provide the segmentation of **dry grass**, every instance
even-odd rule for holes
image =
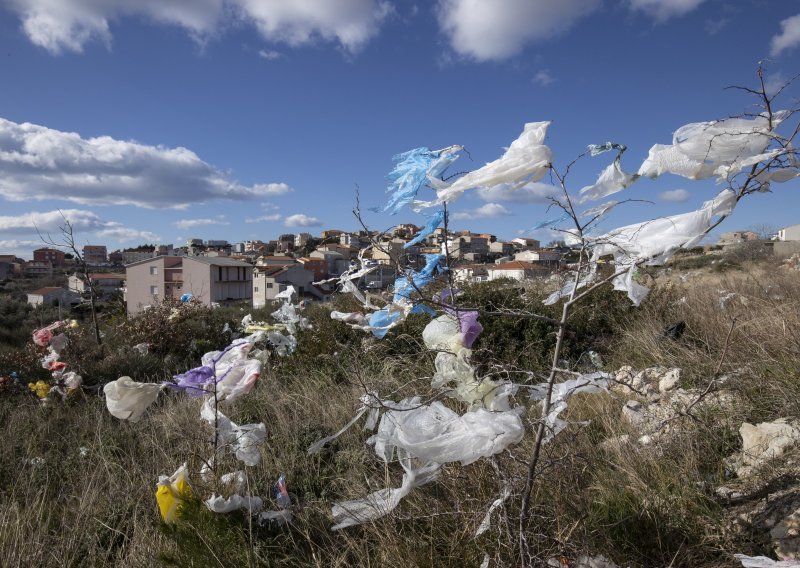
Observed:
[[[268,498],[277,475],[285,473],[294,499],[295,521],[288,527],[256,527],[241,515],[212,515],[195,502],[186,507],[184,522],[173,528],[162,525],[153,499],[158,474],[169,474],[186,460],[194,472],[210,450],[209,430],[199,422],[199,401],[168,395],[136,425],[111,418],[99,396],[44,408],[29,396],[0,394],[0,420],[7,441],[0,449],[0,556],[3,566],[375,566],[478,566],[486,551],[498,566],[517,563],[516,517],[532,435],[502,455],[464,467],[454,463],[444,467],[440,480],[412,492],[393,514],[366,525],[331,533],[330,505],[339,500],[361,497],[380,488],[400,486],[400,467],[385,467],[364,443],[369,434],[357,425],[317,456],[304,451],[314,441],[335,431],[351,418],[366,387],[394,399],[425,392],[434,366],[418,337],[425,320],[411,322],[397,335],[380,343],[343,330],[339,325],[319,319],[295,357],[275,362],[251,395],[229,410],[234,422],[264,421],[269,432],[260,464],[247,470],[252,493]],[[554,556],[602,553],[627,566],[731,566],[730,555],[749,544],[725,522],[724,504],[715,499],[712,488],[726,479],[722,459],[736,450],[737,436],[729,425],[798,414],[800,396],[800,284],[796,275],[751,267],[748,271],[711,274],[687,280],[664,279],[643,307],[622,317],[607,316],[614,329],[575,347],[603,347],[609,370],[627,363],[639,368],[657,365],[682,367],[688,386],[705,387],[719,367],[721,374],[742,370],[726,383],[743,401],[723,420],[711,410],[698,414],[698,420],[680,419],[680,427],[667,441],[646,448],[619,441],[621,435],[637,436],[620,418],[621,400],[610,395],[576,396],[566,416],[575,423],[547,447],[534,491],[532,516],[526,532],[535,564]],[[477,539],[473,536],[487,509],[507,482],[515,493],[494,516],[491,530]],[[678,342],[661,338],[664,325],[684,320],[688,330]],[[491,322],[492,334],[511,337],[520,327]],[[719,289],[738,293],[722,310]],[[199,497],[207,490],[196,478],[193,482]],[[733,322],[733,332],[726,350],[726,336]],[[527,415],[532,427],[535,407]]]

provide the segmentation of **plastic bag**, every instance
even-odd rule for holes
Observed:
[[[227,447],[241,461],[247,465],[252,466],[257,465],[261,458],[259,449],[266,436],[266,429],[263,423],[246,424],[240,426],[231,421],[228,417],[214,409],[214,402],[212,398],[208,398],[201,409],[201,418],[213,426],[217,426],[216,439],[219,446]]]
[[[511,444],[518,443],[523,437],[524,427],[517,413],[512,411],[492,412],[481,408],[460,416],[437,401],[427,405],[419,405],[419,398],[401,400],[399,406],[402,410],[390,410],[384,413],[377,432],[368,442],[374,445],[376,454],[388,463],[395,449],[401,450],[410,456],[425,462],[447,463],[457,461],[467,465],[482,457],[488,457],[502,451]]]
[[[372,493],[365,498],[337,503],[332,507],[332,514],[336,524],[330,528],[336,530],[371,521],[384,516],[396,508],[401,500],[413,489],[434,480],[438,475],[441,465],[434,463],[429,463],[415,467],[410,457],[403,455],[399,461],[405,471],[400,488],[393,489],[382,489]]]
[[[179,507],[183,503],[184,499],[191,495],[191,488],[188,482],[186,464],[184,464],[171,476],[160,476],[157,484],[156,497],[157,502],[162,519],[168,523],[174,523],[179,517]]]
[[[552,158],[552,151],[543,143],[550,122],[534,122],[526,124],[521,135],[513,141],[501,157],[476,170],[468,173],[452,183],[430,181],[437,190],[437,197],[434,201],[423,202],[419,201],[415,202],[415,209],[439,205],[445,202],[451,203],[467,190],[480,187],[491,187],[506,183],[518,188],[528,182],[540,180],[549,169]]]
[[[117,418],[134,422],[138,422],[144,412],[157,398],[164,385],[156,383],[140,383],[133,381],[130,377],[124,376],[117,380],[107,383],[103,389],[106,396],[106,404],[110,413]]]

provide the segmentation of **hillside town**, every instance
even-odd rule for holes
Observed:
[[[326,302],[337,292],[335,279],[344,273],[356,259],[375,268],[354,283],[359,289],[377,292],[388,289],[398,276],[398,270],[420,268],[426,254],[447,254],[455,283],[473,283],[503,279],[524,280],[549,277],[563,265],[570,250],[562,241],[542,246],[538,239],[518,237],[505,242],[490,234],[479,234],[466,230],[455,232],[440,228],[418,243],[413,242],[421,228],[411,224],[400,224],[389,233],[327,229],[315,236],[309,233],[282,234],[272,241],[250,240],[231,244],[226,240],[189,239],[184,246],[146,245],[108,252],[106,245],[85,245],[80,251],[82,259],[52,246],[34,250],[29,261],[10,254],[0,254],[0,281],[18,280],[22,284],[49,284],[25,290],[29,305],[76,306],[91,292],[101,302],[117,297],[124,301],[128,314],[132,315],[167,298],[194,298],[208,306],[239,302],[261,308],[291,285],[305,301]],[[754,231],[723,232],[716,246],[705,246],[705,253],[753,249],[780,259],[800,253],[800,224],[782,228],[773,234],[760,235]]]

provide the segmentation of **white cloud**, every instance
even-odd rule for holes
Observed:
[[[296,214],[287,216],[284,223],[286,227],[305,227],[320,226],[321,222],[315,217],[311,217],[304,214]]]
[[[107,224],[96,214],[90,211],[71,209],[42,212],[33,212],[12,216],[0,216],[0,232],[16,234],[35,234],[37,230],[43,234],[47,233],[60,234],[60,229],[67,219],[71,224],[74,231],[91,231],[103,229]]]
[[[157,242],[161,240],[160,236],[152,232],[127,228],[118,223],[113,222],[109,222],[106,228],[96,232],[97,237],[109,238],[120,242],[135,241],[140,241]]]
[[[789,80],[781,71],[771,73],[767,73],[764,79],[764,86],[768,95],[774,96],[782,88],[787,84]]]
[[[212,33],[219,24],[224,12],[224,0],[194,0],[190,2],[183,0],[107,0],[101,2],[82,0],[10,0],[10,8],[21,17],[23,30],[31,42],[54,54],[70,51],[80,53],[86,44],[93,40],[98,40],[109,46],[111,42],[110,21],[126,16],[144,16],[159,23],[177,25],[186,29],[190,35],[200,40]]]
[[[199,226],[218,225],[229,225],[230,223],[219,219],[201,218],[196,219],[183,219],[175,222],[174,225],[181,230],[188,230]]]
[[[602,4],[600,0],[438,0],[437,15],[440,28],[448,38],[454,51],[461,55],[480,61],[505,59],[519,53],[526,44],[548,39],[566,31],[578,20],[596,10]]]
[[[457,212],[452,215],[453,220],[466,220],[486,218],[494,218],[512,215],[512,212],[502,205],[495,203],[488,203],[478,208],[470,211]]]
[[[781,29],[781,33],[772,37],[771,42],[771,56],[777,56],[786,49],[790,49],[800,45],[800,14],[784,19],[780,23]]]
[[[282,216],[279,214],[270,214],[254,218],[246,218],[245,223],[271,222],[280,220]]]
[[[28,240],[8,239],[6,240],[0,240],[0,254],[19,254],[15,251],[28,251],[46,246],[41,240]],[[13,252],[6,252],[11,251]]]
[[[288,193],[293,189],[285,183],[270,183],[247,186],[230,179],[229,175],[202,160],[192,151],[182,147],[172,148],[146,145],[131,141],[122,141],[106,136],[84,139],[78,133],[64,132],[28,123],[19,124],[0,118],[0,197],[13,201],[59,199],[85,205],[123,204],[151,208],[185,208],[192,204],[218,199],[237,200],[256,199]]]
[[[266,40],[295,46],[321,39],[338,43],[350,52],[355,52],[378,33],[380,25],[393,9],[387,0],[242,0],[9,0],[10,8],[21,18],[23,30],[31,42],[54,54],[66,52],[82,52],[87,43],[96,40],[110,46],[112,38],[109,22],[126,17],[145,17],[157,23],[182,27],[196,40],[202,43],[220,30],[239,21],[253,25]]]
[[[727,18],[721,18],[716,20],[708,19],[706,20],[705,25],[706,32],[710,35],[716,35],[722,31],[731,21]]]
[[[691,196],[690,192],[684,189],[676,189],[662,192],[659,194],[659,198],[664,201],[675,202],[684,202],[689,200]]]
[[[548,86],[553,83],[557,81],[550,73],[549,70],[541,70],[536,73],[533,78],[533,82],[541,86]]]
[[[334,2],[330,0],[232,0],[232,4],[237,7],[242,19],[255,25],[260,34],[269,41],[285,43],[291,46],[296,46],[312,42],[319,38],[328,41],[335,41],[351,52],[357,51],[377,34],[381,23],[392,11],[392,5],[384,0],[338,0]]]
[[[13,216],[0,216],[0,234],[36,235],[37,231],[43,238],[60,243],[62,239],[61,229],[65,224],[65,220],[69,221],[73,230],[73,238],[79,234],[89,232],[94,233],[97,237],[114,239],[120,241],[138,240],[156,241],[160,240],[159,236],[149,231],[142,231],[125,227],[119,222],[104,220],[92,211],[74,209],[68,209],[43,212],[31,212]],[[40,245],[44,244],[39,240]]]
[[[284,55],[279,52],[271,50],[265,50],[261,49],[258,53],[260,57],[269,60],[275,60],[280,58]]]
[[[519,188],[513,189],[507,184],[503,184],[488,188],[481,188],[477,190],[477,194],[483,201],[492,202],[496,202],[501,201],[505,202],[526,203],[548,203],[550,197],[560,194],[560,189],[550,184],[535,182],[530,182]]]
[[[660,23],[672,18],[682,16],[694,10],[706,0],[629,0],[630,7],[634,10],[643,12]]]

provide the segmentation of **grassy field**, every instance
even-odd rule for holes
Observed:
[[[198,420],[200,401],[179,395],[162,396],[136,425],[111,417],[96,386],[124,375],[155,383],[199,364],[200,354],[229,344],[232,336],[222,331],[225,322],[234,326],[247,311],[236,308],[210,311],[197,307],[171,320],[169,306],[133,320],[107,315],[103,350],[93,347],[87,330],[77,332],[65,358],[85,377],[87,389],[63,403],[43,405],[26,388],[0,390],[0,422],[6,443],[0,445],[0,556],[3,566],[479,566],[487,553],[492,566],[517,566],[519,502],[539,408],[519,395],[528,433],[521,443],[496,456],[467,466],[446,464],[438,481],[414,490],[393,513],[369,524],[332,532],[331,505],[386,487],[399,487],[402,469],[394,463],[387,468],[364,443],[370,433],[355,426],[318,455],[306,455],[307,446],[351,420],[366,389],[395,400],[414,394],[432,394],[433,357],[419,337],[429,318],[415,315],[381,342],[329,319],[325,306],[307,309],[314,328],[299,333],[297,352],[286,358],[271,358],[253,392],[231,408],[229,415],[236,423],[264,421],[268,430],[260,464],[247,468],[249,490],[271,502],[272,486],[283,472],[293,499],[291,525],[260,525],[241,513],[213,515],[201,503],[211,489],[195,476],[191,481],[195,498],[186,504],[177,525],[162,524],[154,498],[156,479],[186,462],[194,473],[211,447],[211,430]],[[597,351],[609,372],[628,364],[637,369],[657,366],[682,368],[682,388],[701,393],[716,376],[729,375],[724,387],[738,402],[725,408],[706,405],[691,416],[676,416],[667,434],[648,446],[635,443],[639,433],[620,416],[626,398],[616,393],[575,396],[564,416],[572,424],[546,448],[534,488],[532,514],[524,530],[535,566],[553,558],[603,554],[623,566],[734,566],[733,553],[771,554],[768,536],[734,519],[742,511],[717,496],[714,488],[733,481],[724,460],[740,449],[739,424],[800,415],[800,276],[772,265],[746,263],[722,272],[705,267],[659,274],[652,295],[637,309],[622,294],[602,289],[578,307],[571,325],[563,363],[576,370],[588,370],[586,352]],[[475,344],[474,360],[481,373],[524,383],[540,382],[547,371],[555,330],[540,321],[482,315],[485,332]],[[542,311],[540,287],[493,284],[469,289],[464,301],[472,305]],[[25,381],[48,377],[36,360],[41,354],[30,344],[0,351],[0,375],[21,369]],[[507,484],[513,494],[493,517],[492,528],[476,539],[474,534],[489,506]],[[748,492],[771,484],[778,466],[749,481]],[[678,341],[664,338],[663,329],[680,320],[687,328]],[[151,354],[139,356],[130,348],[141,341],[152,344]],[[723,308],[720,297],[734,292]]]

